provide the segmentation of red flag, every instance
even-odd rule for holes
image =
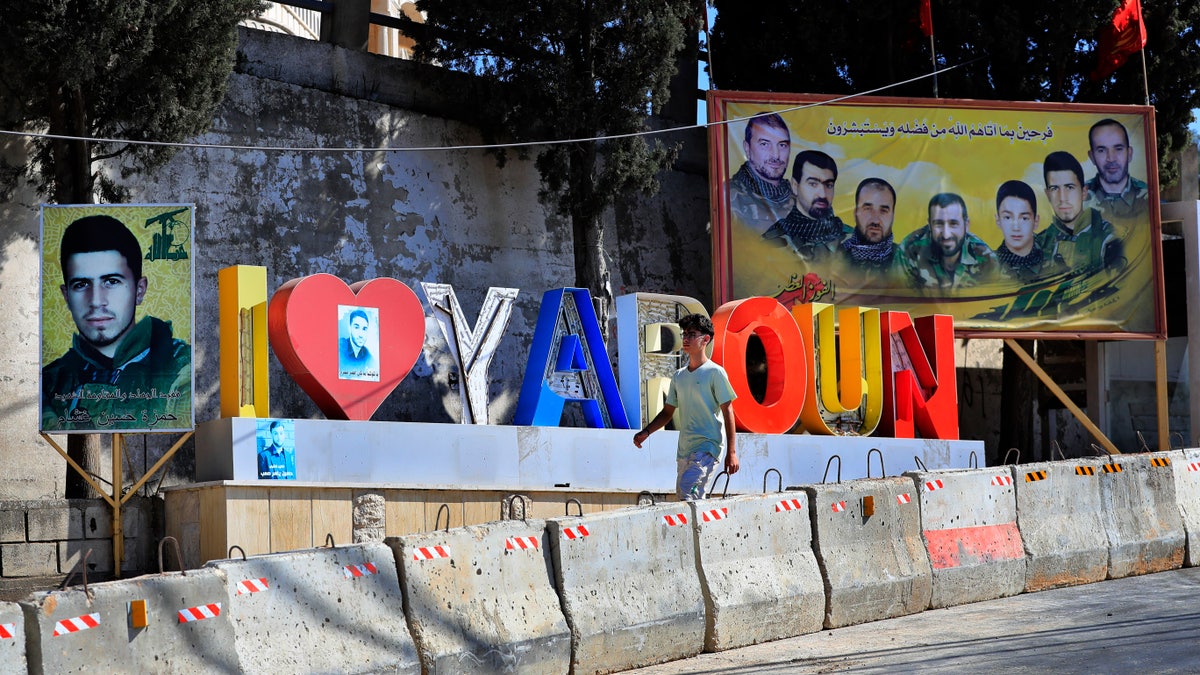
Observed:
[[[931,4],[930,0],[920,0],[919,15],[919,26],[923,35],[927,37],[932,37],[933,33],[933,28],[931,10]]]
[[[1115,12],[1111,25],[1106,26],[1101,33],[1097,47],[1098,61],[1097,67],[1091,74],[1091,79],[1096,80],[1108,77],[1126,62],[1128,57],[1144,48],[1147,42],[1147,37],[1139,0],[1124,0],[1122,6]]]

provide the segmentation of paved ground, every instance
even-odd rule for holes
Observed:
[[[741,674],[894,673],[1022,673],[1087,674],[1200,673],[1200,568],[1181,570],[1017,596],[817,633],[630,671],[639,675]]]

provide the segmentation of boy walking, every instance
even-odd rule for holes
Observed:
[[[730,475],[738,472],[739,464],[736,452],[735,422],[731,404],[736,395],[723,368],[707,358],[706,349],[713,338],[714,328],[710,318],[700,314],[689,314],[679,319],[683,343],[682,350],[688,357],[688,365],[677,371],[671,383],[663,410],[648,424],[634,436],[634,443],[639,449],[650,434],[664,427],[678,411],[679,438],[677,456],[678,471],[677,494],[681,500],[704,499],[708,480],[712,475],[721,454],[723,440],[728,449],[724,465]]]

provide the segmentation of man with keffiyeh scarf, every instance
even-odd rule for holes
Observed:
[[[837,167],[832,157],[820,151],[808,150],[797,155],[793,169],[793,176],[796,197],[795,205],[788,215],[771,226],[763,235],[763,239],[788,247],[806,262],[824,260],[839,249],[839,243],[854,231],[833,213],[832,202],[837,175]]]
[[[894,188],[884,179],[871,177],[861,181],[856,190],[854,215],[855,227],[852,234],[840,243],[842,274],[848,281],[863,282],[885,282],[897,275],[900,269],[899,246],[895,244],[893,234],[894,210],[896,195]],[[879,283],[870,283],[873,287]]]
[[[746,160],[737,172],[728,181],[730,208],[733,215],[744,224],[760,234],[791,211],[794,201],[792,187],[785,176],[790,158],[790,133],[782,117],[774,113],[764,113],[752,117],[746,126],[743,147]]]

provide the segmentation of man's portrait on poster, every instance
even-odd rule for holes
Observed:
[[[380,378],[378,355],[379,335],[378,318],[379,312],[378,308],[339,305],[338,379],[378,382]]]
[[[167,279],[157,279],[144,263],[156,260],[152,252],[147,252],[127,225],[113,215],[94,214],[72,220],[58,242],[44,242],[45,246],[56,245],[62,275],[57,297],[66,305],[74,325],[70,347],[60,356],[43,366],[41,376],[41,428],[46,431],[190,430],[192,423],[192,356],[189,342],[174,335],[172,322],[148,314],[138,317],[139,308]],[[183,245],[178,243],[176,258],[187,258]],[[44,308],[57,298],[43,297]],[[51,283],[47,278],[43,296]]]

